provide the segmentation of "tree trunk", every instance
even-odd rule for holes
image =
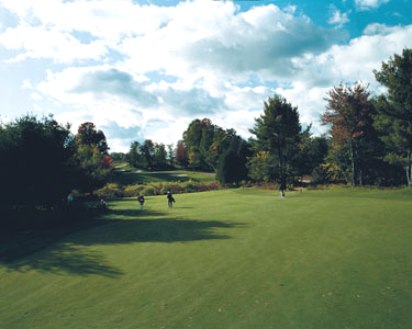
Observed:
[[[412,187],[412,153],[410,150],[408,153],[408,163],[406,167],[405,168],[406,175],[408,187]]]
[[[362,174],[363,174],[362,170],[359,170],[359,177],[358,175],[359,186],[363,186],[363,179]]]
[[[354,186],[356,185],[356,171],[355,158],[354,149],[353,140],[350,140],[349,143],[351,163],[352,174],[351,185]]]

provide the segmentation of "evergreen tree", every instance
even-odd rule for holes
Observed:
[[[136,168],[141,167],[142,160],[141,153],[141,146],[139,142],[135,141],[130,145],[129,151],[127,154],[127,160],[130,165]]]
[[[217,164],[216,176],[217,180],[223,184],[229,184],[233,183],[237,184],[244,180],[248,178],[247,162],[247,158],[249,155],[249,148],[247,144],[240,136],[232,135],[230,143],[227,149],[221,154]]]
[[[282,97],[276,95],[264,103],[264,111],[262,115],[256,119],[254,128],[250,130],[256,137],[253,143],[253,148],[255,152],[255,157],[250,160],[249,165],[251,172],[255,172],[253,166],[259,164],[256,158],[261,155],[267,155],[263,158],[266,162],[262,167],[268,172],[260,174],[271,180],[276,179],[280,182],[285,182],[293,173],[299,148],[301,129],[298,110],[289,103]]]
[[[377,120],[377,125],[382,134],[382,139],[387,149],[386,160],[393,164],[397,164],[403,167],[405,173],[408,186],[412,188],[412,49],[404,49],[401,56],[396,54],[386,62],[383,62],[380,71],[373,71],[377,80],[387,88],[387,93],[382,98],[378,107],[379,114]]]

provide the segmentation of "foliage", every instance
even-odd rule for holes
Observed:
[[[217,164],[216,177],[219,182],[223,184],[238,184],[248,178],[247,162],[247,158],[249,155],[249,147],[247,143],[239,136],[234,135],[230,137],[231,140],[228,148],[220,156]]]
[[[107,152],[109,148],[107,144],[105,135],[101,130],[97,130],[94,124],[90,122],[85,122],[79,126],[78,131],[75,137],[76,147],[76,159],[81,170],[79,179],[80,185],[79,187],[81,191],[91,193],[96,189],[103,186],[113,167],[113,162],[110,156]]]
[[[189,169],[201,171],[216,171],[221,157],[225,153],[230,149],[233,138],[237,138],[236,133],[233,129],[229,129],[225,130],[218,126],[213,124],[210,119],[205,118],[201,120],[197,119],[192,121],[189,125],[187,129],[183,134],[183,141],[178,145],[181,150],[175,153],[182,154],[180,164],[183,164],[185,159],[182,155],[186,155],[187,159],[187,166]]]
[[[55,207],[63,202],[68,194],[78,184],[77,176],[78,172],[75,161],[75,149],[68,126],[61,126],[51,116],[40,119],[27,115],[8,124],[1,125],[0,132],[0,179],[1,183],[0,196],[0,202],[1,206],[14,207],[18,206],[29,207],[42,206],[50,208]]]
[[[329,91],[327,101],[327,108],[322,117],[323,124],[330,125],[330,131],[332,138],[332,150],[335,154],[336,162],[341,168],[344,175],[348,174],[348,179],[353,186],[363,184],[364,173],[369,169],[367,161],[368,157],[368,151],[374,143],[373,114],[373,107],[369,97],[369,93],[366,87],[358,83],[352,87],[344,86],[335,87]],[[339,157],[344,153],[344,162],[339,161]]]
[[[375,76],[378,81],[387,88],[387,94],[382,96],[378,101],[378,108],[377,127],[381,134],[381,139],[385,145],[387,153],[385,159],[390,163],[402,166],[406,175],[408,186],[412,187],[412,49],[404,49],[401,55],[396,54],[386,62],[383,62],[380,71],[374,71]]]
[[[186,148],[184,142],[181,140],[180,139],[177,143],[176,150],[175,162],[178,166],[183,168],[187,168],[189,163],[188,160],[188,156]]]
[[[168,159],[168,153],[164,144],[160,143],[161,144],[155,143],[151,140],[145,140],[142,145],[136,141],[131,144],[129,151],[126,157],[129,164],[136,168],[140,168],[148,170],[166,170],[171,168],[170,159]]]
[[[274,176],[275,170],[270,155],[268,151],[256,151],[254,156],[250,157],[247,164],[248,168],[248,174],[250,178],[254,181],[259,182],[267,182],[274,181],[276,177]]]
[[[313,137],[310,132],[311,126],[308,126],[300,135],[300,140],[298,152],[296,156],[296,161],[294,174],[301,178],[306,175],[311,176],[315,175],[321,171],[321,166],[324,162],[329,149],[330,142],[328,138],[324,136]]]
[[[264,102],[264,111],[262,115],[256,119],[254,128],[249,131],[257,137],[252,142],[252,147],[255,153],[254,157],[249,160],[249,169],[252,174],[251,177],[256,178],[255,174],[262,170],[266,170],[259,175],[268,180],[286,181],[288,177],[293,176],[296,165],[297,156],[299,148],[301,129],[298,110],[289,103],[282,97],[276,95]]]
[[[106,199],[115,199],[121,197],[136,197],[141,194],[146,196],[163,195],[169,190],[176,194],[183,193],[189,193],[209,191],[220,189],[221,185],[217,181],[203,182],[198,182],[190,180],[185,182],[155,182],[140,184],[127,185],[123,186],[116,183],[108,183],[103,187],[95,191],[97,195]]]
[[[98,196],[105,199],[113,199],[124,196],[123,189],[119,184],[115,183],[108,183],[101,188],[96,190],[95,193]]]
[[[79,126],[78,131],[76,137],[78,144],[82,145],[86,145],[93,146],[97,147],[101,154],[107,154],[109,148],[106,139],[105,135],[102,130],[97,130],[95,124],[91,122],[84,122]]]

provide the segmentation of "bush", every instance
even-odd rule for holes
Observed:
[[[113,199],[118,197],[122,197],[124,194],[122,188],[116,183],[109,183],[97,190],[93,193],[105,199]]]
[[[132,197],[137,196],[141,194],[145,188],[145,186],[140,184],[136,184],[134,185],[128,185],[123,188],[123,196],[126,197]]]
[[[107,199],[111,199],[119,197],[136,197],[140,194],[148,196],[161,195],[166,194],[168,190],[172,191],[174,194],[198,192],[208,191],[220,189],[221,185],[219,182],[215,181],[208,183],[204,183],[189,181],[188,182],[176,183],[158,183],[140,184],[128,185],[123,187],[116,183],[108,183],[102,188],[94,192],[95,195]]]

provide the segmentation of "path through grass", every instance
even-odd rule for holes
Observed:
[[[241,189],[178,195],[175,208],[168,210],[165,196],[148,197],[145,210],[140,212],[134,199],[112,203],[112,212],[107,215],[108,224],[95,227],[72,234],[43,250],[21,259],[0,263],[0,328],[54,328],[131,328],[248,328],[252,329],[277,328],[409,328],[412,321],[412,217],[412,192],[403,190],[390,191],[366,190],[313,191],[291,193],[283,200],[275,192],[250,189]]]

